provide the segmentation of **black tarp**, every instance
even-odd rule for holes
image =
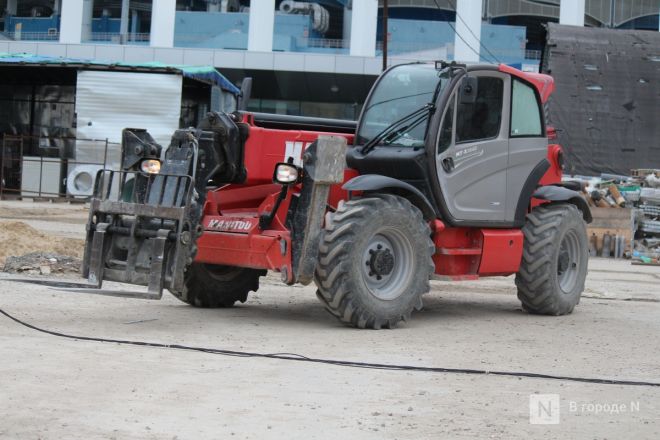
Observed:
[[[633,168],[660,168],[660,32],[566,26],[549,23],[546,51],[542,70],[555,78],[556,90],[549,102],[549,123],[558,129],[558,138],[566,153],[567,173],[599,176],[602,172],[628,175]]]

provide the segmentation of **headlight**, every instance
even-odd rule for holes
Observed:
[[[161,162],[159,160],[155,159],[149,159],[141,162],[141,171],[148,174],[158,174],[160,171],[161,166]]]
[[[300,177],[300,171],[297,166],[287,163],[278,163],[275,168],[275,170],[273,178],[273,182],[284,185],[288,185],[292,184],[297,183]]]

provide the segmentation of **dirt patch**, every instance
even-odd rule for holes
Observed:
[[[42,233],[26,224],[18,221],[11,221],[9,222],[0,222],[0,267],[4,266],[7,257],[12,256],[22,256],[26,254],[37,252],[44,253],[56,254],[69,257],[82,258],[84,247],[84,241],[79,239],[65,238],[58,238]]]

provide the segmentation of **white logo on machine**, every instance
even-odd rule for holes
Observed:
[[[293,163],[297,166],[302,167],[302,152],[311,145],[311,142],[293,141],[285,141],[285,147],[284,162],[288,161],[289,157],[293,157],[294,162]]]
[[[211,219],[208,223],[206,229],[210,230],[221,231],[235,231],[246,232],[250,230],[253,225],[252,221],[239,219],[233,220],[221,219],[223,220],[215,219]]]
[[[456,151],[455,156],[455,167],[457,167],[461,164],[467,161],[481,156],[484,154],[484,150],[478,146],[474,146],[466,148]]]

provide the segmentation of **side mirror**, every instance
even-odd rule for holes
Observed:
[[[246,77],[242,80],[241,87],[241,93],[239,97],[237,108],[240,111],[245,111],[249,102],[251,96],[252,82],[253,82],[251,77]]]
[[[473,104],[476,100],[478,89],[478,81],[476,77],[465,76],[461,81],[459,95],[459,102],[462,104]]]

